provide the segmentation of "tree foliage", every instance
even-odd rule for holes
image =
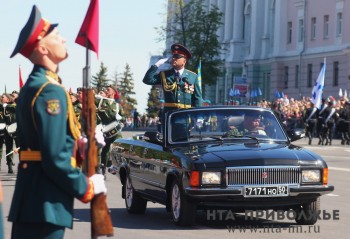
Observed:
[[[159,100],[159,87],[155,86],[153,86],[152,85],[151,90],[148,94],[148,100],[147,107],[146,111],[149,117],[157,117],[158,115],[158,113],[161,107],[161,104]]]
[[[123,109],[124,113],[127,117],[130,117],[133,110],[136,109],[137,104],[137,100],[132,96],[135,95],[134,88],[134,82],[133,78],[129,64],[126,64],[124,71],[121,76],[119,81],[118,82],[118,89],[120,96],[120,103]]]
[[[107,72],[108,70],[106,66],[105,66],[103,62],[101,62],[99,71],[97,72],[95,76],[92,76],[91,84],[96,90],[96,92],[98,92],[100,91],[108,85],[110,84],[110,80],[107,77]]]
[[[216,82],[216,78],[220,73],[220,66],[222,65],[223,61],[219,59],[221,46],[218,39],[217,32],[222,23],[223,12],[222,14],[216,5],[211,5],[209,12],[206,5],[205,7],[202,0],[190,0],[186,5],[183,0],[171,0],[170,2],[174,7],[174,11],[169,13],[168,25],[164,28],[161,28],[166,38],[178,43],[182,44],[189,48],[192,54],[192,60],[191,58],[185,66],[196,73],[200,59],[201,59],[202,69],[202,78],[203,86],[206,84],[211,85]]]

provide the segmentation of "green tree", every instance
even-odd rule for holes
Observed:
[[[103,88],[110,84],[110,80],[107,77],[107,70],[108,70],[106,66],[105,67],[102,61],[100,67],[100,68],[98,72],[97,72],[95,76],[92,76],[91,84],[97,91],[95,92],[98,92],[102,90],[102,88]]]
[[[197,68],[201,58],[202,70],[202,83],[204,88],[206,84],[211,85],[216,82],[216,77],[220,75],[223,61],[219,59],[221,46],[216,33],[221,25],[223,24],[222,20],[223,14],[216,5],[211,5],[209,12],[206,5],[205,7],[202,0],[190,0],[186,5],[183,0],[171,0],[170,2],[173,6],[174,11],[169,13],[167,26],[159,28],[161,35],[165,38],[184,45],[189,48],[192,54],[192,59],[190,59],[186,65],[187,68],[197,73]]]
[[[135,109],[136,109],[137,104],[137,100],[132,96],[135,95],[134,88],[134,82],[133,78],[129,64],[126,64],[124,71],[118,82],[118,88],[120,96],[120,103],[123,109],[125,116],[130,117],[131,117],[131,111]]]
[[[149,117],[157,117],[161,106],[159,99],[159,87],[155,86],[153,86],[152,85],[151,90],[148,94],[148,100],[147,107],[146,111]]]

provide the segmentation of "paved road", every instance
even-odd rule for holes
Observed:
[[[323,238],[347,238],[350,233],[349,220],[350,222],[350,210],[349,206],[350,190],[348,190],[350,183],[350,158],[349,154],[350,150],[350,146],[341,146],[339,141],[335,141],[331,147],[314,145],[308,146],[306,140],[303,139],[296,142],[295,144],[307,147],[323,156],[326,160],[330,168],[330,183],[336,186],[335,191],[331,194],[322,197],[321,202],[321,208],[329,212],[339,209],[339,216],[340,220],[319,220],[316,226],[309,227],[305,226],[298,229],[293,221],[271,221],[263,219],[247,222],[238,214],[235,221],[208,221],[203,211],[198,213],[196,226],[185,228],[176,227],[170,219],[170,215],[166,212],[164,206],[148,202],[147,210],[145,215],[131,215],[126,212],[123,199],[121,197],[121,189],[119,180],[115,175],[108,174],[106,182],[108,190],[108,205],[111,210],[113,224],[115,231],[115,236],[112,238],[133,239],[140,238],[145,239],[150,238],[154,239],[175,238],[249,238],[277,238],[281,236],[292,239],[299,237],[316,239]],[[73,230],[66,230],[66,239],[74,239],[78,238],[83,239],[90,237],[89,214],[88,204],[84,204],[76,200],[75,202],[74,221],[74,226]],[[15,183],[15,176],[6,174],[8,173],[3,164],[0,174],[4,191],[4,202],[3,206],[5,226],[5,239],[10,238],[11,224],[7,222],[7,217],[9,206],[12,196]],[[143,132],[134,131],[122,133],[126,137]]]

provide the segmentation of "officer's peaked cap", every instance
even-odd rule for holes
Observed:
[[[172,54],[179,54],[183,55],[188,59],[190,59],[192,56],[191,52],[184,46],[180,44],[176,43],[177,44],[173,44],[171,47]]]
[[[36,5],[34,5],[31,12],[30,16],[27,22],[21,31],[15,48],[12,53],[10,57],[12,58],[14,56],[18,53],[20,53],[27,58],[29,58],[35,47],[37,42],[51,32],[58,24],[50,24],[46,19],[42,18],[39,10]]]

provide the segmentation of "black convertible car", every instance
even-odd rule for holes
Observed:
[[[147,201],[157,202],[166,206],[167,211],[171,212],[174,222],[178,225],[186,226],[191,225],[195,222],[196,210],[200,208],[220,209],[224,208],[238,212],[261,210],[293,210],[297,224],[314,224],[317,220],[317,213],[320,209],[319,197],[334,190],[333,186],[328,185],[328,167],[324,160],[318,155],[310,151],[294,145],[290,143],[303,137],[303,130],[294,130],[287,132],[271,110],[255,107],[248,107],[220,106],[185,109],[166,114],[164,132],[163,136],[156,132],[147,132],[143,135],[127,139],[119,139],[115,141],[111,154],[112,163],[116,169],[122,185],[122,197],[125,201],[127,211],[131,213],[140,214],[145,212]]]

